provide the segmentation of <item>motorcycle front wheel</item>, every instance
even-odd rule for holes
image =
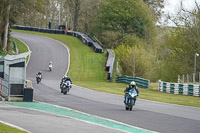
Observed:
[[[68,92],[63,92],[64,95],[68,94],[66,93]]]
[[[134,99],[131,99],[130,103],[128,104],[130,104],[129,107],[129,111],[132,111]]]

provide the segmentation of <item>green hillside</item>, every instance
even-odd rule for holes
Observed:
[[[54,34],[41,33],[37,32],[26,31],[18,30],[14,30],[12,31],[26,33],[44,36],[52,38],[60,41],[64,43],[69,48],[70,52],[70,67],[68,75],[72,78],[74,84],[80,86],[94,90],[99,91],[116,94],[120,95],[124,95],[123,91],[127,85],[126,84],[116,83],[112,83],[106,80],[106,73],[104,70],[104,66],[106,61],[106,57],[104,54],[100,54],[96,53],[89,47],[83,44],[81,41],[74,37],[70,36]],[[150,89],[146,89],[140,88],[140,94],[139,98],[144,99],[155,101],[175,104],[191,106],[198,107],[200,107],[200,97],[187,96],[170,94],[157,91],[158,83],[151,83],[150,85]]]

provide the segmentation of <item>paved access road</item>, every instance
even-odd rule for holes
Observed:
[[[30,49],[32,52],[30,60],[27,71],[27,78],[33,81],[34,93],[34,99],[38,101],[45,102],[70,108],[98,116],[110,119],[131,125],[153,131],[168,133],[176,132],[177,133],[186,133],[190,132],[195,133],[200,133],[200,108],[195,108],[154,102],[138,99],[136,105],[132,111],[125,111],[123,103],[123,96],[116,95],[93,91],[88,89],[75,86],[71,89],[68,95],[64,95],[60,93],[59,84],[61,78],[67,70],[67,65],[68,60],[67,53],[68,51],[61,45],[57,42],[47,38],[43,37],[25,34],[18,33],[14,33],[13,36],[22,40],[29,45]],[[42,80],[41,84],[36,84],[35,79],[35,74],[41,70],[44,76]],[[53,60],[54,67],[52,72],[48,72],[48,62]],[[93,132],[91,129],[89,132]]]

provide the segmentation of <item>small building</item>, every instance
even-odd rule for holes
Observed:
[[[16,99],[23,100],[24,93],[24,89],[26,84],[26,74],[27,60],[27,56],[31,54],[31,51],[16,55],[12,55],[0,56],[0,72],[1,88],[0,95],[8,99],[8,100],[12,100],[12,98]]]

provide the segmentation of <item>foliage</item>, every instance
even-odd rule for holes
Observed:
[[[163,10],[164,6],[164,2],[166,1],[162,0],[142,0],[151,8],[149,9],[153,10],[155,18],[156,18],[158,22],[159,22],[159,21],[161,18],[163,14],[162,8]]]
[[[165,47],[169,49],[169,55],[163,61],[162,66],[163,64],[162,71],[162,78],[167,81],[177,81],[177,75],[180,74],[190,74],[194,72],[194,59],[195,53],[200,53],[200,25],[199,8],[195,9],[191,12],[184,12],[184,15],[180,14],[179,19],[180,17],[183,25],[184,23],[184,26],[180,25],[176,25],[179,27],[171,31],[171,34],[166,42]],[[200,69],[199,65],[196,66],[197,71],[200,71]],[[198,64],[200,63],[198,56],[196,62]],[[188,15],[192,19],[188,20]],[[185,19],[183,18],[186,17]]]
[[[17,18],[27,12],[31,13],[35,11],[39,12],[43,12],[43,2],[46,0],[28,0],[30,1],[24,0],[17,1],[13,0],[2,0],[0,3],[0,36],[0,42],[1,50],[5,51],[9,51],[9,36],[10,38],[9,31],[10,25],[12,25],[18,19],[20,18]],[[27,18],[28,17],[24,18],[26,20]],[[27,8],[28,7],[30,8]]]
[[[149,27],[153,28],[153,21],[152,17],[151,12],[147,6],[140,0],[134,0],[136,1],[130,0],[125,0],[127,1],[121,0],[110,0],[106,1],[103,1],[100,9],[99,22],[99,24],[102,29],[103,30],[116,31],[124,33],[134,33],[138,36],[143,38],[147,38],[150,33]]]
[[[137,37],[133,39],[134,40],[130,42],[134,44],[132,44],[128,41],[121,45],[115,49],[116,56],[122,69],[122,74],[131,76],[140,77],[149,78],[148,75],[150,68],[151,65],[149,56],[147,55],[149,55],[146,51],[144,47],[144,42],[140,40]]]

